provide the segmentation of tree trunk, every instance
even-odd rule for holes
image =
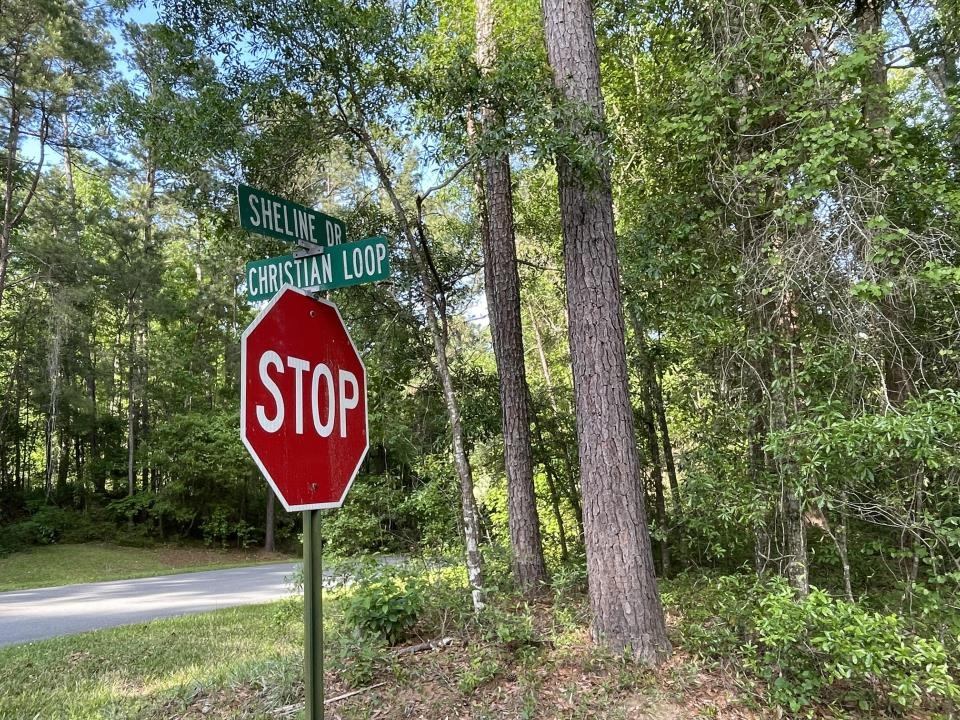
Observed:
[[[19,63],[13,63],[8,80],[9,114],[7,118],[7,135],[5,143],[5,163],[3,181],[4,192],[3,199],[3,215],[0,219],[0,309],[2,304],[8,266],[11,253],[10,242],[14,224],[14,202],[16,187],[16,177],[18,169],[18,154],[22,116],[18,100],[20,73]],[[13,42],[11,55],[18,59],[20,50],[18,42]]]
[[[871,63],[864,68],[862,82],[862,103],[865,126],[872,131],[885,134],[888,132],[885,122],[889,114],[887,78],[887,69],[884,50],[881,46],[874,54]],[[857,4],[856,29],[859,36],[875,39],[876,34],[882,32],[882,20],[887,0],[860,0]]]
[[[128,299],[128,314],[129,330],[128,353],[128,365],[127,430],[127,488],[128,496],[132,496],[135,491],[135,466],[136,438],[135,434],[136,412],[136,366],[135,362],[136,352],[136,335],[134,327],[135,321],[135,299],[132,294]]]
[[[566,563],[569,559],[569,552],[564,521],[560,504],[560,497],[556,482],[552,468],[546,468],[545,472],[550,498],[551,508],[558,530],[558,540],[560,547],[560,554],[561,562]]]
[[[150,420],[149,406],[144,393],[141,393],[139,408],[139,424],[140,442],[149,449]],[[156,489],[152,487],[151,480],[151,470],[149,462],[145,460],[141,467],[141,487],[144,492],[149,492]],[[141,383],[145,384],[145,378],[141,377]]]
[[[4,79],[7,87],[7,104],[10,110],[7,119],[7,136],[5,140],[5,165],[3,169],[3,214],[0,218],[0,309],[2,305],[11,251],[11,240],[13,232],[23,219],[27,208],[33,200],[44,167],[44,156],[49,126],[46,108],[42,104],[39,110],[41,116],[38,136],[39,150],[35,171],[23,200],[19,204],[19,208],[15,208],[15,198],[21,172],[19,150],[23,119],[23,106],[26,102],[21,90],[21,81],[23,77],[23,36],[10,39],[4,53],[13,58],[13,62]]]
[[[70,135],[69,117],[67,112],[63,111],[60,116],[63,129],[63,135],[62,140],[63,164],[69,200],[71,211],[75,214],[77,209],[74,176],[72,167],[73,163],[73,156]]]
[[[569,557],[569,548],[560,500],[561,496],[555,471],[549,457],[544,457],[543,464],[549,492],[552,512],[558,527],[558,533],[561,552],[561,561],[566,562]],[[536,431],[537,441],[542,448],[545,444],[541,430],[537,426]]]
[[[435,353],[451,430],[454,461],[460,482],[461,496],[461,508],[465,540],[466,561],[474,608],[479,613],[485,606],[482,564],[479,548],[480,531],[479,518],[474,492],[472,471],[466,451],[461,416],[446,355],[447,340],[431,303],[428,307],[427,316],[434,342]]]
[[[767,471],[766,455],[763,448],[766,437],[766,417],[761,407],[762,397],[760,391],[754,386],[751,390],[751,405],[754,415],[747,431],[748,454],[747,463],[747,471],[751,487],[758,490],[765,482],[765,475]],[[754,563],[757,576],[762,578],[766,575],[768,566],[772,559],[771,549],[773,540],[771,536],[769,518],[770,512],[767,512],[764,518],[757,521],[754,529],[755,541]]]
[[[598,129],[603,123],[598,57],[591,4],[585,0],[544,0],[543,8],[547,50],[555,84],[571,107],[561,108],[563,132],[576,140],[593,160],[587,168],[562,154],[557,159],[570,341],[584,505],[585,540],[593,638],[618,652],[629,651],[638,659],[652,665],[661,663],[671,650],[657,586],[643,500],[635,429],[629,395],[620,287],[608,162],[602,155],[605,137],[574,119],[588,113]]]
[[[653,356],[647,342],[646,331],[634,307],[630,306],[629,312],[641,361],[641,381],[643,390],[646,416],[650,416],[648,433],[652,433],[652,446],[662,447],[670,485],[673,509],[675,517],[679,518],[681,514],[679,491],[674,461],[660,383],[660,374]],[[658,453],[656,457],[651,456],[656,474],[663,476]],[[656,428],[659,427],[662,442],[658,442],[656,435]],[[657,492],[662,493],[662,489]]]
[[[419,238],[411,226],[395,188],[390,174],[365,127],[351,125],[352,130],[363,145],[373,163],[381,184],[389,199],[421,278],[424,311],[433,343],[437,372],[441,383],[451,434],[454,463],[459,479],[465,546],[465,557],[474,610],[479,613],[485,606],[482,560],[479,549],[480,532],[471,467],[467,456],[460,410],[447,357],[448,337],[446,330],[446,295],[431,266],[423,233],[422,222],[418,222]]]
[[[90,337],[85,337],[84,346],[87,362],[87,375],[85,382],[87,393],[91,408],[92,415],[88,437],[89,446],[87,463],[85,463],[85,472],[90,478],[96,493],[103,496],[106,491],[106,478],[102,471],[100,462],[99,433],[99,418],[97,398],[96,367]]]
[[[785,573],[788,581],[799,599],[805,598],[809,593],[809,580],[806,537],[801,498],[786,484],[783,489],[781,502],[786,550],[786,564]]]
[[[66,490],[69,473],[70,459],[70,437],[61,426],[59,433],[59,448],[57,466],[57,483],[56,485],[58,493],[62,493]]]
[[[143,355],[132,362],[136,365],[138,391],[139,390],[138,420],[139,443],[149,448],[150,419],[149,404],[149,375],[150,371],[148,346],[149,332],[149,322],[146,293],[141,292],[140,311],[138,317],[136,350]],[[146,194],[142,210],[143,235],[144,239],[144,256],[150,260],[155,256],[154,239],[154,224],[157,180],[157,169],[152,150],[148,150],[146,165]],[[144,491],[150,490],[149,473],[149,462],[143,461],[141,485]]]
[[[785,293],[774,316],[775,335],[772,368],[778,381],[771,383],[770,429],[781,432],[787,429],[791,417],[799,416],[800,412],[797,406],[803,402],[795,387],[797,372],[803,365],[803,357],[798,336],[796,312],[790,293]],[[804,517],[804,489],[795,490],[793,484],[795,475],[794,460],[788,453],[786,457],[772,457],[772,462],[781,484],[780,510],[783,524],[785,575],[799,600],[809,595],[809,562]]]
[[[658,368],[655,363],[651,363],[651,370],[653,374],[650,384],[650,389],[655,412],[660,432],[665,466],[667,473],[671,495],[674,514],[678,522],[682,515],[682,509],[673,450],[665,410],[662,391],[662,377]]]
[[[480,198],[486,293],[490,327],[499,380],[508,504],[508,522],[512,553],[511,563],[514,580],[523,594],[536,594],[543,591],[549,579],[544,559],[533,477],[533,465],[530,432],[529,392],[526,379],[521,316],[519,278],[517,267],[511,181],[509,158],[505,153],[492,151],[483,158],[483,191]],[[496,61],[496,46],[493,34],[494,17],[492,0],[478,0],[476,7],[477,62],[481,73],[490,73]],[[495,131],[504,124],[493,109],[483,108],[481,112],[483,132]]]
[[[670,575],[669,524],[665,507],[665,498],[662,466],[660,456],[660,449],[653,417],[652,402],[647,385],[642,383],[641,398],[643,431],[646,438],[648,453],[650,460],[650,481],[653,486],[657,523],[661,537],[659,541],[659,545],[661,564],[661,576],[666,577]]]
[[[59,410],[61,350],[63,338],[63,313],[56,291],[52,289],[54,293],[50,310],[52,327],[47,372],[49,387],[49,401],[45,429],[45,497],[50,498],[53,492],[53,477],[57,462],[57,454],[54,441],[58,423]]]

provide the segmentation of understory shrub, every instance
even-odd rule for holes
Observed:
[[[901,710],[953,702],[960,697],[960,688],[950,674],[947,651],[941,641],[910,634],[902,617],[892,614],[882,614],[831,596],[815,587],[803,601],[796,601],[792,590],[782,579],[770,584],[754,610],[752,621],[753,642],[745,645],[745,664],[766,682],[770,699],[778,705],[796,712],[821,700],[827,691],[839,692],[841,701],[855,704],[863,710],[879,707]]]
[[[116,534],[113,523],[100,508],[94,506],[86,511],[43,504],[32,510],[32,514],[24,518],[0,527],[0,556],[29,549],[30,547],[62,543],[78,543],[113,540]]]
[[[402,567],[377,566],[356,577],[356,582],[351,591],[341,600],[345,621],[362,633],[382,638],[390,645],[395,645],[404,640],[419,618],[424,609],[426,599],[424,582],[421,577]]]
[[[814,587],[806,599],[799,601],[783,578],[774,578],[762,583],[748,574],[707,579],[684,574],[663,584],[664,605],[678,609],[683,618],[677,629],[681,646],[710,660],[738,662],[747,675],[758,681],[757,690],[767,705],[777,707],[792,714],[814,716],[816,706],[837,704],[862,711],[892,711],[899,713],[923,707],[936,709],[949,708],[960,698],[960,688],[953,676],[949,653],[941,640],[911,631],[908,620],[898,615],[876,612],[860,604],[850,603]]]
[[[334,634],[326,643],[329,666],[337,668],[338,677],[351,687],[357,688],[370,684],[379,672],[388,662],[388,652],[384,646],[385,642],[383,637],[377,635],[350,633],[346,634]]]
[[[201,525],[204,541],[207,546],[217,544],[224,549],[235,542],[237,548],[247,548],[261,540],[262,532],[242,519],[235,518],[229,509],[224,507],[216,507],[212,513]]]

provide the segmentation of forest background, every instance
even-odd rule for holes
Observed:
[[[761,577],[751,597],[759,612],[746,636],[822,658],[879,637],[886,646],[862,651],[900,666],[903,686],[882,689],[901,706],[956,699],[957,585],[960,580],[960,265],[959,7],[955,0],[827,2],[598,2],[593,12],[603,103],[578,103],[561,73],[536,2],[169,1],[154,24],[130,22],[124,4],[5,0],[0,5],[0,189],[0,553],[45,543],[119,538],[128,543],[187,537],[221,545],[297,544],[297,517],[281,513],[239,440],[239,335],[258,310],[247,302],[243,264],[289,248],[238,229],[235,188],[242,181],[343,218],[351,240],[379,234],[393,239],[390,281],[332,292],[368,368],[371,451],[345,505],[323,523],[327,547],[337,553],[443,551],[465,553],[475,606],[484,603],[483,562],[507,564],[519,589],[533,594],[552,577],[588,574],[597,639],[609,637],[598,579],[621,571],[592,564],[591,533],[617,512],[617,498],[583,482],[585,415],[576,394],[577,316],[594,311],[590,295],[573,304],[572,279],[590,281],[591,266],[572,263],[564,182],[579,174],[589,193],[608,185],[616,232],[615,299],[625,342],[630,408],[618,440],[638,453],[635,493],[646,509],[636,562],[661,577],[726,575],[726,602],[743,605],[743,588]],[[497,214],[490,177],[506,174],[514,258],[493,240]],[[516,427],[529,428],[528,458],[516,454]],[[628,638],[622,643],[650,661],[663,657],[667,645],[645,652]],[[516,337],[496,337],[512,308]],[[515,274],[515,301],[495,288]]]

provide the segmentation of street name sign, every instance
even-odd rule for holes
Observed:
[[[287,284],[302,290],[316,291],[333,289],[386,279],[390,274],[390,263],[387,238],[373,237],[356,242],[331,246],[321,254],[303,256],[287,255],[263,259],[247,263],[245,273],[248,298],[251,302],[266,300],[275,295],[283,285]]]
[[[366,370],[335,305],[289,286],[283,286],[247,328],[241,337],[241,439],[287,511],[308,511],[340,507],[366,455],[369,445],[367,414]]]
[[[307,207],[243,184],[237,184],[239,214],[241,227],[251,232],[308,246],[329,247],[346,241],[346,226],[342,221]]]

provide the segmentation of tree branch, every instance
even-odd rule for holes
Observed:
[[[418,196],[418,205],[430,195],[446,187],[450,184],[468,167],[472,164],[475,158],[471,154],[456,168],[452,174],[439,184],[428,189]]]

